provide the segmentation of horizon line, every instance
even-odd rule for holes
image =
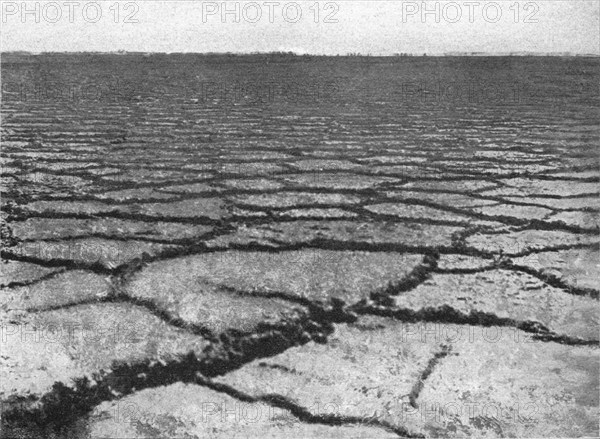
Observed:
[[[193,55],[216,56],[246,56],[269,55],[304,57],[349,57],[380,58],[384,57],[389,58],[416,57],[525,57],[529,56],[542,57],[600,57],[600,54],[590,53],[556,52],[522,52],[518,51],[510,52],[446,52],[442,53],[402,52],[390,54],[351,53],[341,54],[324,54],[298,53],[293,51],[243,52],[178,52],[132,51],[119,50],[113,51],[44,51],[40,52],[23,50],[13,50],[9,51],[0,51],[0,55],[23,55],[66,54],[94,54],[117,55]]]

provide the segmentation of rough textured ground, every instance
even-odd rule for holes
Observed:
[[[593,60],[512,59],[474,60],[388,60],[368,65],[356,59],[276,61],[247,59],[176,57],[12,57],[2,65],[3,81],[90,81],[105,85],[116,74],[128,87],[93,101],[4,94],[2,110],[2,256],[0,290],[0,400],[4,438],[210,438],[537,437],[598,437],[600,245],[598,232],[599,200],[597,94],[578,92],[572,84],[598,84],[599,64]],[[524,84],[532,92],[513,104],[410,101],[398,94],[404,82],[441,77]],[[277,80],[288,85],[314,78],[335,83],[325,95],[275,95],[272,102],[203,100],[198,71],[214,82]]]

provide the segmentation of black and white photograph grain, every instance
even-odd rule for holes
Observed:
[[[182,0],[0,0],[0,234],[0,439],[177,439],[600,438],[600,0],[405,1],[401,0],[194,1]]]

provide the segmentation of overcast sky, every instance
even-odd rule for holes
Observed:
[[[2,1],[2,51],[113,51],[174,52],[220,52],[289,51],[318,54],[343,54],[354,52],[388,55],[401,52],[437,54],[448,52],[571,52],[579,54],[600,54],[600,2],[575,0],[562,1],[544,0],[533,2],[507,0],[487,1],[426,2],[424,9],[421,1],[327,1],[227,2],[226,7],[231,13],[223,15],[223,2],[183,1],[138,1],[132,2],[100,1],[96,3],[59,0],[55,2],[28,1],[24,9],[21,1]]]

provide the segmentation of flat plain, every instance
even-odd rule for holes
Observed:
[[[0,295],[0,396],[3,436],[12,438],[453,437],[597,437],[599,412],[599,167],[600,61],[596,58],[506,57],[488,58],[248,56],[52,54],[40,55],[2,54],[2,271]]]

